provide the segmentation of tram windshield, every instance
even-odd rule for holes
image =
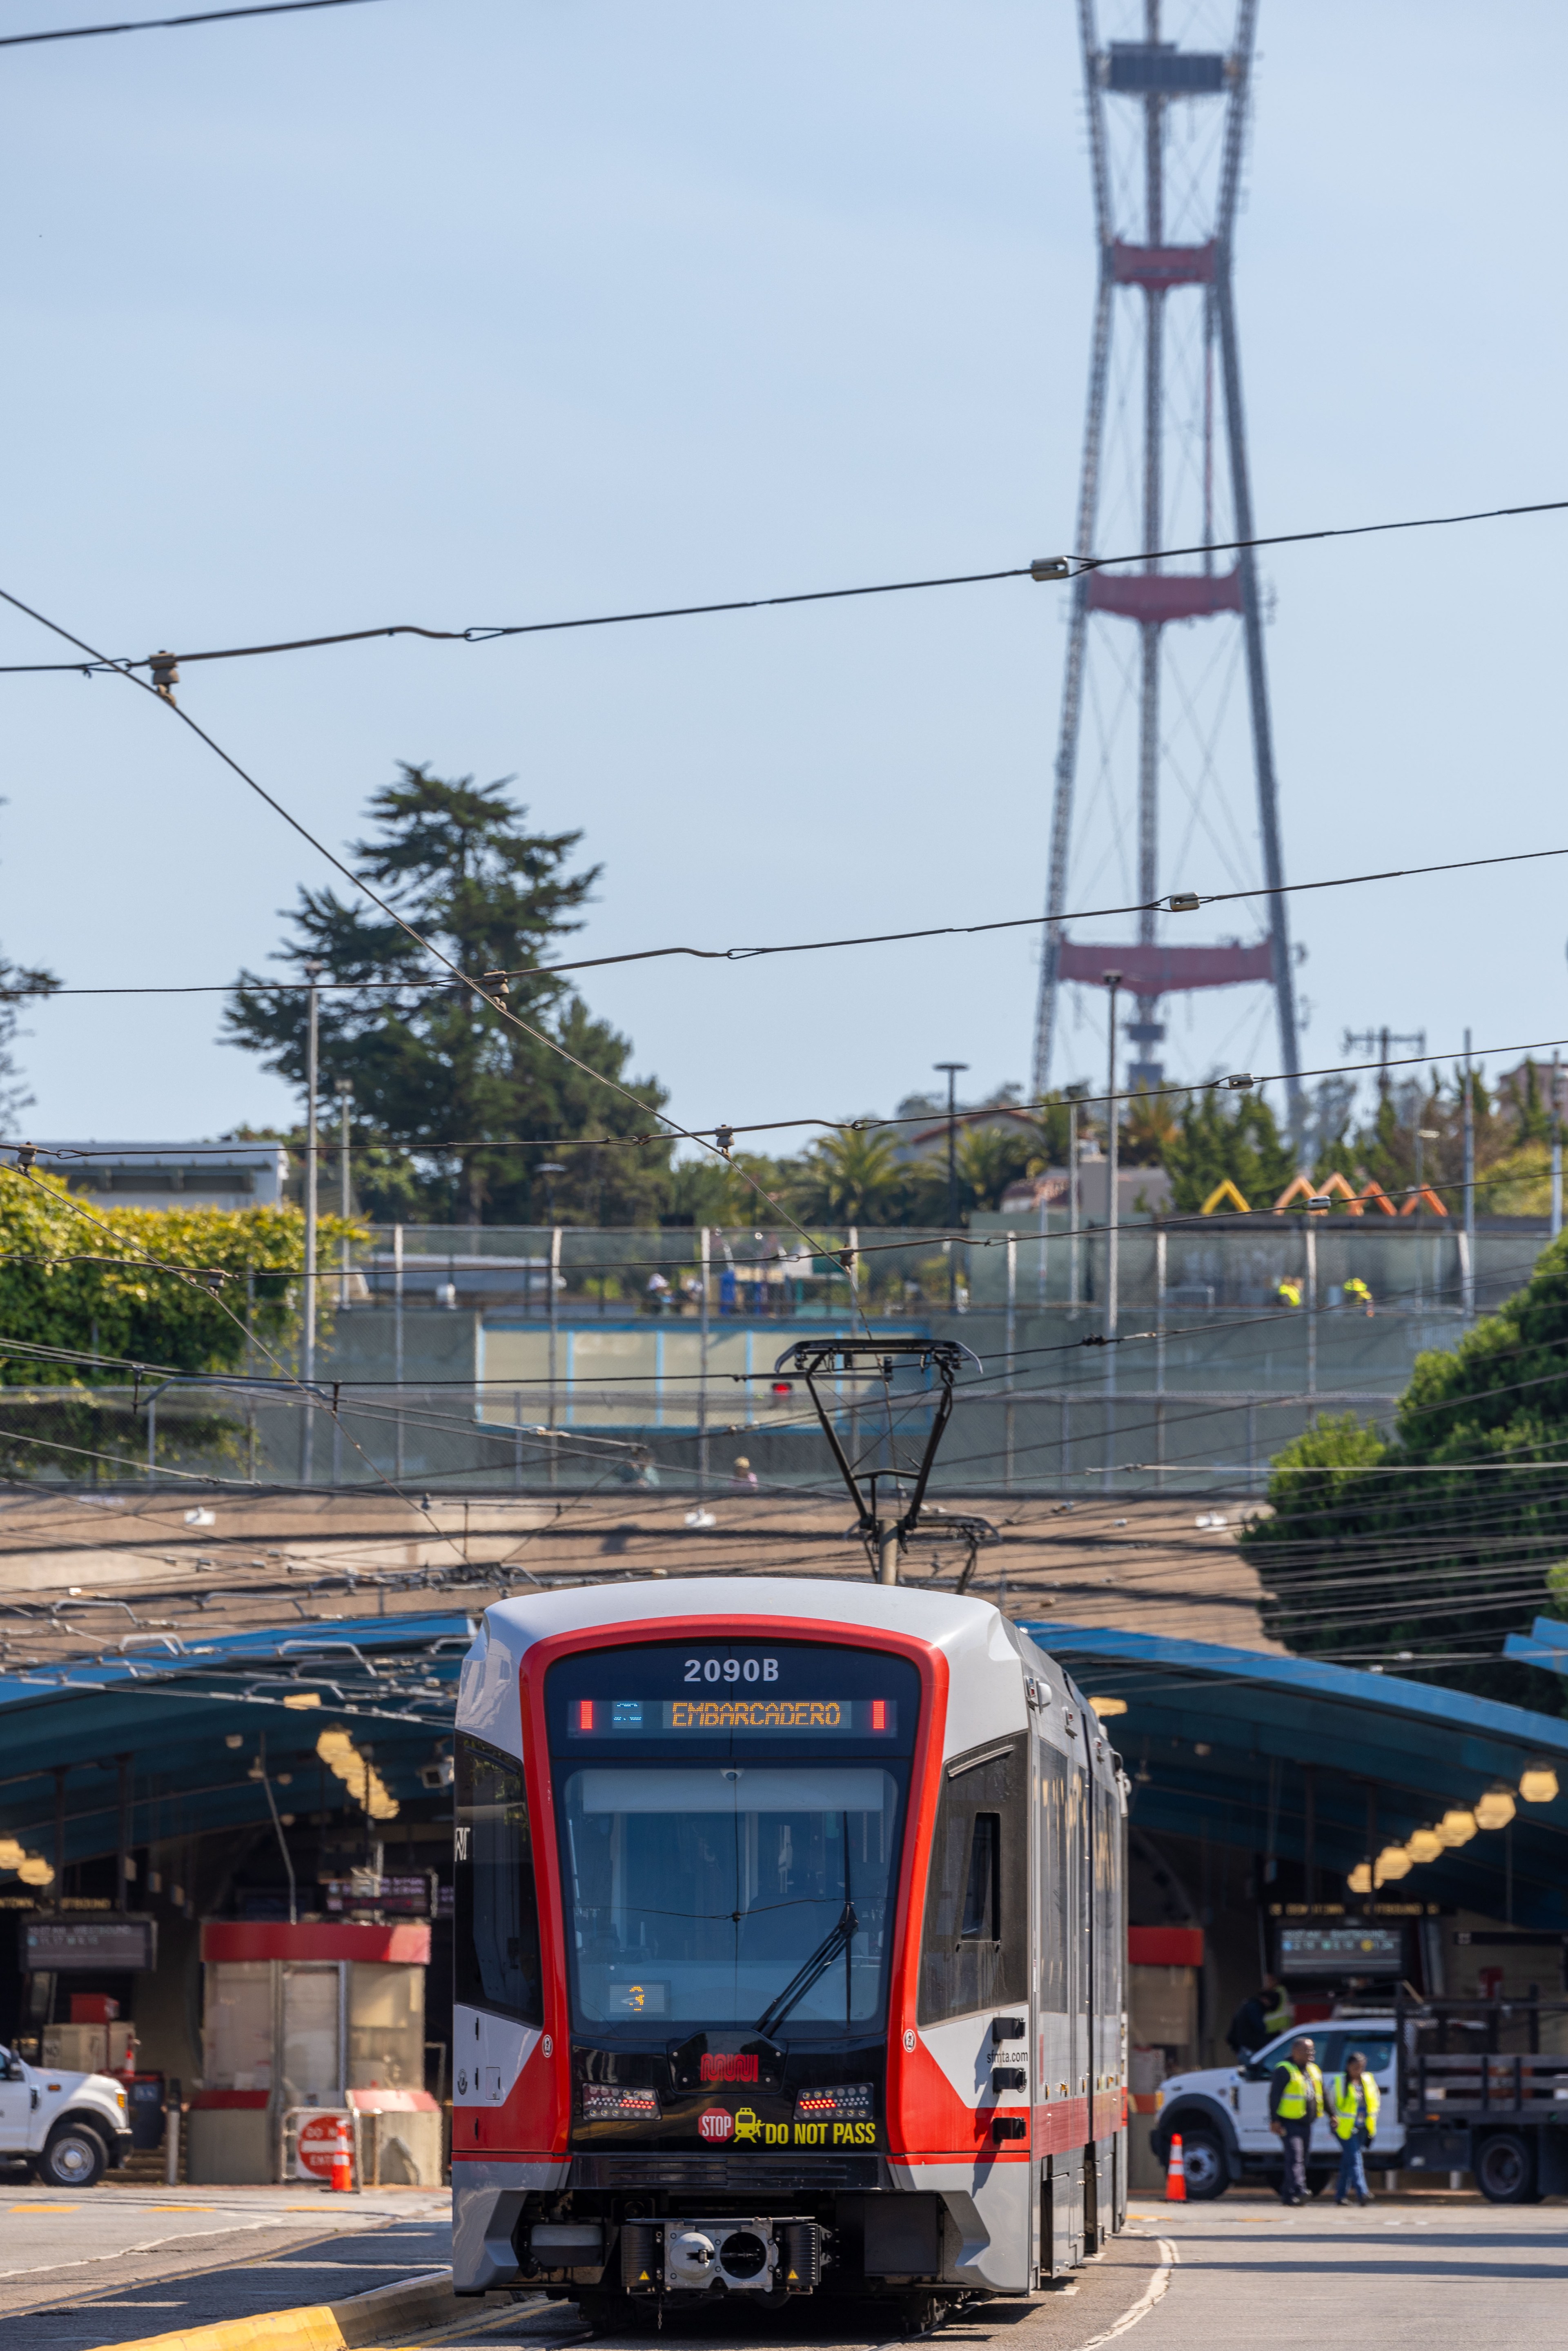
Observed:
[[[547,1704],[555,1751],[567,1939],[577,2029],[650,2039],[697,2025],[815,2038],[877,2030],[882,2021],[919,1678],[904,1661],[862,1652],[777,1646],[648,1649],[563,1659],[550,1672]]]

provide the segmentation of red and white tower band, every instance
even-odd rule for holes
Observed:
[[[1258,573],[1251,551],[1197,557],[1198,569],[1169,567],[1150,551],[1133,570],[1094,570],[1077,580],[1070,618],[1053,806],[1047,911],[1033,1074],[1036,1093],[1049,1087],[1062,983],[1101,985],[1113,968],[1135,1006],[1130,1082],[1163,1083],[1161,999],[1175,993],[1254,982],[1274,990],[1281,1068],[1294,1072],[1299,1060]],[[1075,549],[1091,554],[1108,526],[1144,549],[1254,536],[1232,283],[1232,246],[1255,37],[1257,0],[1239,0],[1228,51],[1185,49],[1161,38],[1161,0],[1141,0],[1141,39],[1101,43],[1094,0],[1079,0],[1085,94],[1100,261]],[[1201,945],[1166,939],[1155,911],[1140,912],[1135,944],[1071,940],[1061,925],[1074,878],[1074,805],[1086,704],[1098,726],[1101,754],[1083,814],[1121,826],[1124,874],[1142,903],[1192,884],[1189,873],[1161,873],[1161,779],[1182,786],[1191,822],[1211,818],[1222,790],[1226,712],[1214,676],[1245,670],[1260,863],[1236,878],[1265,885],[1268,928],[1257,940]],[[1233,634],[1219,663],[1208,631],[1166,632],[1201,620]],[[1225,475],[1216,517],[1216,405],[1222,410]],[[1134,363],[1117,375],[1114,331],[1120,319]],[[1135,868],[1124,813],[1136,809]],[[1239,722],[1231,749],[1244,770]]]

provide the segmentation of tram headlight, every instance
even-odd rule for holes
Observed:
[[[796,2121],[871,2121],[873,2114],[873,2086],[868,2082],[800,2090],[796,2097],[795,2116]]]
[[[616,2120],[656,2122],[662,2118],[661,2104],[656,2091],[650,2088],[632,2088],[589,2082],[581,2087],[581,2110],[585,2121],[604,2121]]]

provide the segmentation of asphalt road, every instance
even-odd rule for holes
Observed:
[[[1568,2203],[1503,2209],[1459,2199],[1406,2198],[1345,2213],[1321,2204],[1289,2212],[1271,2199],[1232,2196],[1217,2204],[1177,2208],[1137,2199],[1126,2234],[1064,2285],[1034,2302],[995,2302],[956,2313],[935,2340],[954,2351],[1097,2351],[1111,2341],[1137,2351],[1318,2351],[1351,2332],[1377,2351],[1468,2351],[1496,2343],[1514,2351],[1558,2351],[1568,2307]],[[66,2205],[39,2192],[0,2202],[0,2311],[6,2351],[99,2351],[133,2338],[367,2291],[446,2262],[450,2251],[444,2198],[414,2190],[395,2199],[366,2196],[348,2213],[287,2189],[94,2195]],[[827,2302],[803,2302],[775,2316],[735,2300],[665,2322],[664,2339],[704,2351],[879,2351],[900,2339],[894,2324]],[[465,2351],[549,2351],[583,2337],[572,2305],[475,2307],[453,2326],[399,2339]],[[651,2351],[656,2338],[640,2330],[595,2337],[604,2351]]]
[[[444,2193],[416,2190],[334,2199],[312,2189],[173,2190],[103,2189],[70,2199],[33,2187],[0,2189],[0,2319],[6,2351],[94,2351],[143,2336],[366,2292],[450,2263],[449,2198]]]
[[[1136,2351],[1316,2351],[1347,2340],[1386,2351],[1477,2351],[1477,2346],[1507,2346],[1507,2351],[1556,2351],[1564,2339],[1568,2295],[1568,2203],[1515,2208],[1415,2197],[1341,2210],[1325,2202],[1289,2211],[1275,2203],[1228,2197],[1214,2203],[1180,2209],[1139,2201],[1139,2225],[1159,2231],[1178,2255],[1166,2292],[1134,2327]]]

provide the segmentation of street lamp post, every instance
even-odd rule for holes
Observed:
[[[1120,970],[1107,970],[1103,977],[1108,992],[1108,1088],[1106,1115],[1107,1194],[1107,1268],[1104,1335],[1108,1341],[1113,1340],[1117,1331],[1119,1260],[1118,1250],[1119,1222],[1118,1185],[1119,1159],[1119,1123],[1116,1093],[1116,1008],[1122,977]]]
[[[957,1220],[957,1187],[956,1153],[956,1078],[957,1073],[967,1071],[969,1065],[954,1061],[933,1065],[936,1071],[946,1072],[948,1082],[947,1123],[947,1209],[949,1279],[949,1311],[956,1311],[956,1235]]]
[[[302,1353],[303,1395],[300,1455],[301,1485],[309,1486],[313,1476],[313,1400],[317,1327],[318,1129],[319,978],[325,966],[312,957],[304,967],[308,983],[307,1056],[307,1108],[304,1185],[303,1347]]]
[[[346,1228],[351,1215],[350,1135],[352,1088],[348,1079],[339,1079],[335,1086],[340,1118],[340,1217]],[[348,1309],[351,1264],[350,1244],[346,1230],[341,1240],[341,1260],[340,1306],[344,1311]]]

